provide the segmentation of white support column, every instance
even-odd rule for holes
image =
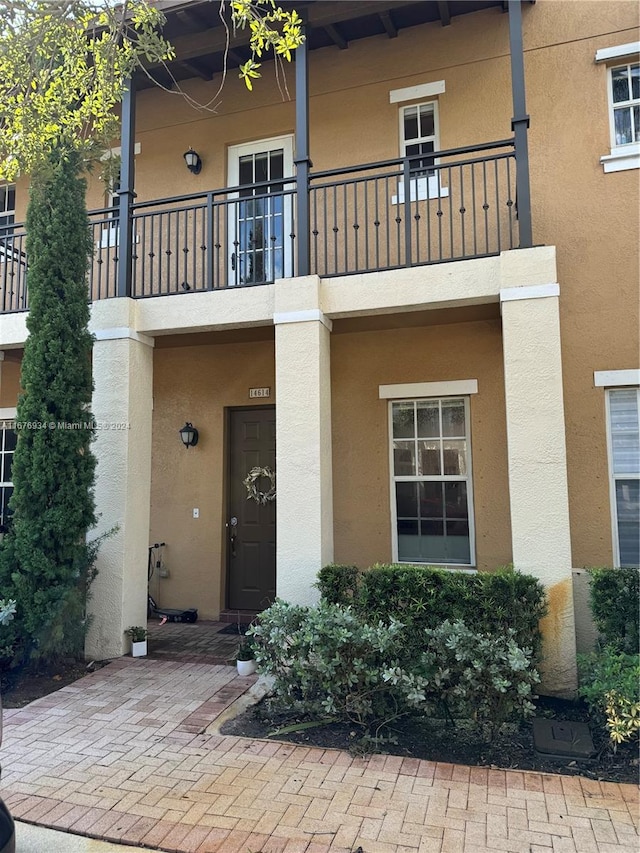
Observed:
[[[319,309],[319,278],[311,276],[276,283],[276,311],[274,315],[276,351],[276,386],[277,564],[276,589],[279,597],[296,604],[313,604],[320,595],[314,587],[319,569],[333,560],[332,454],[331,445],[330,323]]]
[[[547,590],[549,613],[542,622],[544,660],[542,690],[553,695],[572,696],[577,686],[575,629],[572,584],[572,565],[570,537],[559,315],[559,288],[554,279],[542,278],[546,264],[542,264],[536,284],[526,275],[524,287],[506,286],[501,292],[511,518],[513,557],[515,569],[539,577]],[[513,277],[503,276],[503,283],[513,285]]]
[[[93,413],[98,426],[93,448],[98,461],[95,492],[99,534],[117,527],[117,531],[101,544],[97,564],[98,574],[92,588],[90,611],[92,620],[85,650],[88,657],[103,659],[121,655],[128,649],[123,630],[134,625],[146,626],[147,616],[147,551],[149,531],[151,463],[153,340],[134,332],[135,307],[132,300],[124,298],[95,303],[92,312],[92,329],[96,336],[93,353],[93,374],[94,378]]]

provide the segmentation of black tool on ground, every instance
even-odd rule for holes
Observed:
[[[155,616],[166,622],[196,623],[198,616],[198,612],[196,608],[182,609],[177,609],[158,607],[148,588],[148,617]],[[152,544],[148,550],[148,582],[150,582],[156,567],[160,568],[162,561],[162,553],[161,549],[165,546],[165,542]]]

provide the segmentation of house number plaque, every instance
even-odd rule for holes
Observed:
[[[270,387],[263,387],[261,388],[249,388],[249,399],[264,398],[270,398]]]

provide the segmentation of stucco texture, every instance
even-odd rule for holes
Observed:
[[[12,353],[10,357],[6,352],[5,359],[0,365],[0,408],[14,408],[17,404],[18,395],[20,391],[20,378],[21,360],[13,360],[17,357]]]

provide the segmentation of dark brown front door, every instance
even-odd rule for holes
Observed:
[[[275,409],[271,407],[260,407],[249,410],[231,410],[229,421],[229,450],[230,454],[229,477],[228,527],[229,537],[229,608],[234,609],[259,611],[268,607],[275,597],[275,500],[263,505],[247,497],[247,490],[243,482],[253,467],[268,467],[275,472]],[[263,478],[256,485],[259,491],[268,492],[270,481]]]

